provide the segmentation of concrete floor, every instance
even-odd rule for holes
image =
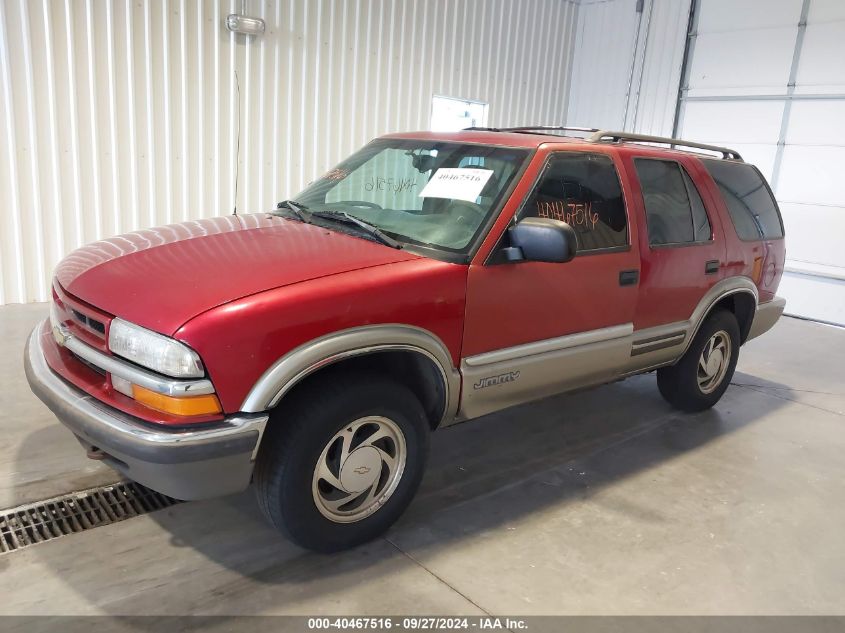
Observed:
[[[299,550],[264,525],[250,493],[214,501],[190,503],[0,556],[0,614],[692,614],[845,614],[845,361],[845,330],[786,318],[769,334],[744,347],[733,385],[715,409],[695,416],[676,413],[661,400],[652,374],[578,394],[553,398],[435,433],[429,470],[415,503],[385,538],[341,555],[321,556]],[[44,305],[0,307],[0,336],[6,353],[0,357],[0,509],[115,480],[115,473],[83,457],[77,443],[28,391],[21,366],[22,345],[29,328],[47,312]]]

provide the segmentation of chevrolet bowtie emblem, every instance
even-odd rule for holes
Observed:
[[[54,326],[52,329],[52,334],[57,344],[64,347],[66,343],[69,336],[66,330],[59,326]]]
[[[355,469],[354,470],[355,473],[360,475],[364,475],[370,472],[371,468],[364,466],[360,466]]]

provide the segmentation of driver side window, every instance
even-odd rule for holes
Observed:
[[[540,180],[523,208],[522,217],[539,217],[560,220],[570,225],[576,233],[579,253],[628,246],[627,218],[621,188],[616,169],[611,159],[607,155],[572,152],[554,154],[547,164]]]

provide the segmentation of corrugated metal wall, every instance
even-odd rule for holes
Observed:
[[[636,0],[585,0],[580,7],[577,22],[572,80],[567,124],[669,136],[672,132],[683,60],[690,5],[690,0],[644,0],[641,4]]]
[[[238,114],[237,70],[240,87],[241,150],[238,207],[244,211],[260,210],[291,194],[346,155],[380,133],[428,128],[433,93],[490,102],[490,125],[564,121],[577,5],[565,0],[293,0],[282,2],[246,1],[247,13],[267,20],[267,32],[256,40],[228,33],[221,23],[226,14],[241,11],[240,0],[0,0],[0,304],[47,299],[50,271],[64,254],[89,241],[145,227],[228,213],[233,206]]]
[[[597,2],[584,2],[579,8],[575,41],[573,72],[567,121],[569,125],[615,129],[619,129],[623,124],[625,106],[639,15],[635,9],[637,0],[610,0]]]
[[[652,0],[644,5],[648,12],[642,43],[643,49],[637,57],[641,60],[635,85],[638,89],[633,92],[633,102],[629,107],[629,119],[625,129],[645,134],[671,136],[677,106],[678,92],[681,76],[691,0]]]

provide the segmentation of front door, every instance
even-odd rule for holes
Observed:
[[[612,380],[629,359],[633,317],[638,294],[639,256],[636,246],[631,244],[627,210],[616,166],[610,155],[594,152],[559,151],[534,160],[546,160],[536,184],[517,213],[517,218],[547,217],[565,221],[577,232],[578,254],[568,263],[508,262],[501,255],[501,249],[508,246],[507,232],[485,263],[469,267],[462,367],[464,378],[461,415],[473,417],[573,388]]]

